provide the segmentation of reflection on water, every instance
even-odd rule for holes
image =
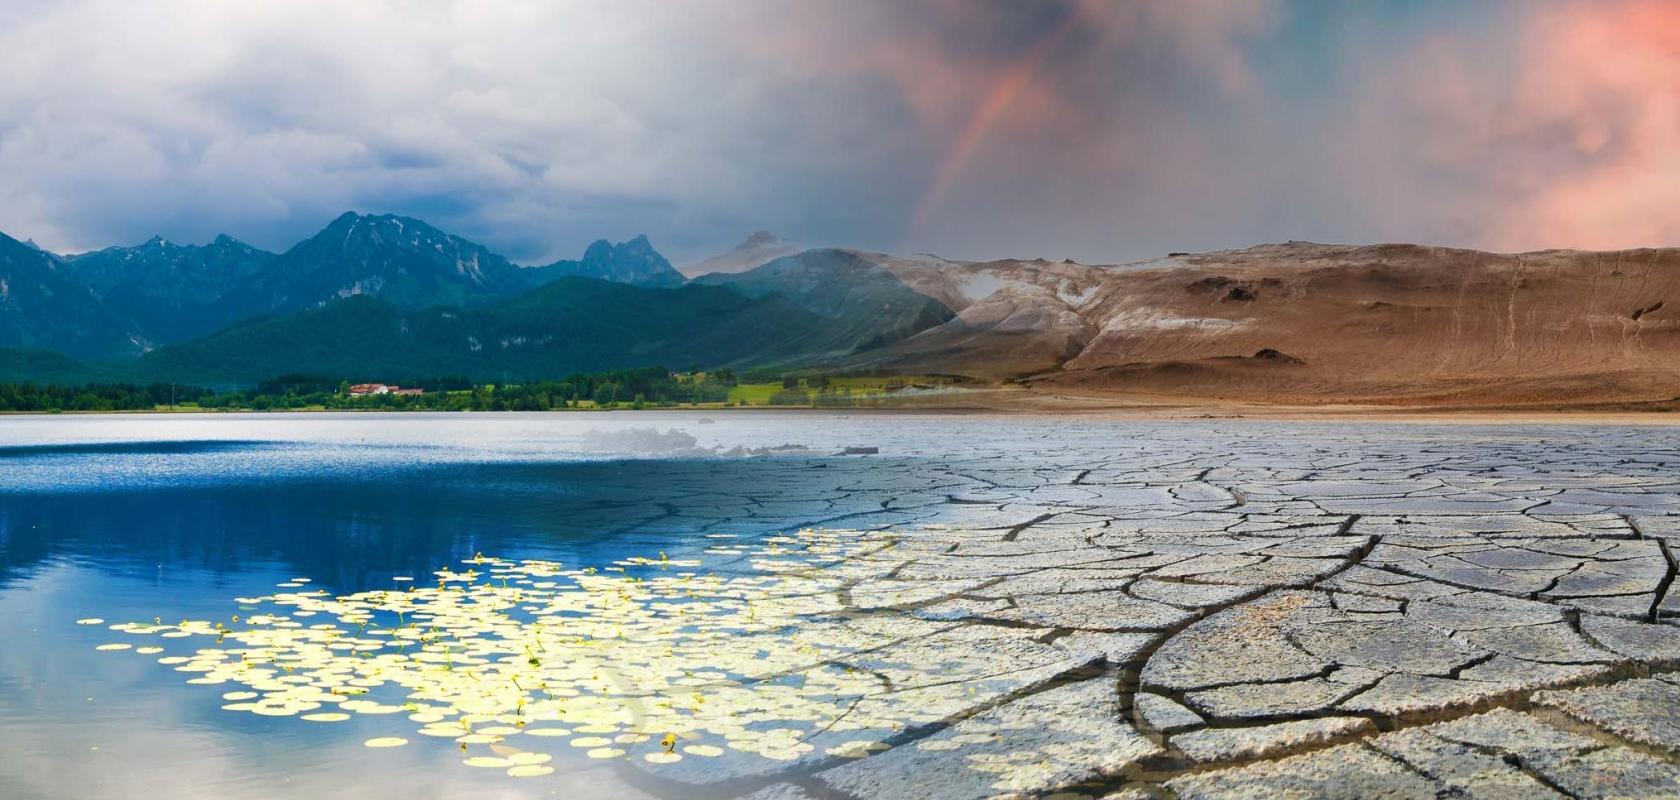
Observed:
[[[0,643],[0,798],[366,796],[401,793],[416,797],[495,796],[634,797],[608,767],[569,763],[537,784],[463,768],[455,756],[420,747],[374,752],[362,746],[382,720],[325,725],[223,712],[218,693],[197,693],[152,658],[113,659],[93,649],[117,634],[76,620],[226,619],[233,597],[265,595],[291,577],[308,576],[323,590],[346,593],[390,586],[392,575],[426,575],[480,552],[584,566],[662,550],[674,557],[706,547],[702,533],[723,528],[749,537],[866,509],[833,492],[796,507],[776,507],[772,499],[811,471],[862,469],[858,462],[798,457],[657,459],[588,447],[590,432],[654,420],[714,435],[704,446],[770,443],[791,436],[822,445],[823,426],[777,423],[757,440],[742,424],[695,426],[696,417],[481,417],[466,421],[361,416],[354,419],[279,417],[139,420],[132,418],[17,418],[0,421]]]
[[[838,758],[864,757],[884,737],[932,724],[969,706],[996,662],[946,663],[942,686],[889,692],[879,673],[846,665],[849,660],[897,641],[938,632],[940,623],[893,618],[874,627],[837,624],[841,592],[886,561],[892,535],[807,531],[745,546],[727,534],[709,534],[712,543],[694,558],[632,557],[598,568],[480,556],[430,575],[391,577],[388,588],[334,596],[303,576],[281,582],[271,596],[234,598],[238,613],[211,620],[118,622],[86,617],[77,624],[113,631],[97,649],[120,658],[144,657],[181,674],[186,683],[219,694],[223,710],[327,725],[369,717],[382,730],[362,743],[375,750],[423,744],[422,735],[456,744],[464,765],[520,778],[543,778],[587,760],[630,760],[655,774],[686,760],[728,760],[732,772],[765,772],[813,753]]]

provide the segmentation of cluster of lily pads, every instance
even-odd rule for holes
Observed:
[[[269,596],[236,598],[240,612],[222,620],[123,622],[108,629],[145,639],[188,640],[200,646],[186,653],[155,644],[104,643],[99,650],[133,650],[189,676],[188,684],[224,687],[224,710],[337,724],[358,715],[405,714],[421,735],[454,740],[469,766],[504,769],[515,778],[552,773],[543,745],[563,742],[592,759],[638,758],[654,765],[738,753],[776,760],[796,760],[823,745],[823,755],[857,757],[879,748],[880,733],[928,722],[949,711],[918,702],[915,694],[877,700],[860,714],[859,699],[882,692],[879,676],[842,664],[844,656],[878,646],[884,634],[865,626],[811,623],[844,612],[837,596],[848,570],[831,568],[884,545],[882,535],[839,531],[805,531],[742,544],[719,539],[698,558],[629,558],[599,569],[567,567],[552,561],[473,557],[457,567],[436,570],[430,581],[397,577],[392,588],[335,596],[297,577]],[[409,744],[402,736],[367,739],[376,748]],[[833,736],[851,729],[861,732],[853,741]],[[713,560],[725,573],[701,570]],[[820,731],[827,746],[809,741]]]

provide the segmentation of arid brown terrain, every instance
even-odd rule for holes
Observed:
[[[1344,246],[1295,242],[1105,267],[1035,261],[972,263],[875,257],[906,285],[953,308],[954,318],[899,342],[852,358],[848,365],[948,372],[998,379],[1017,378],[1033,390],[1177,400],[1283,403],[1370,403],[1433,406],[1641,403],[1664,402],[1680,396],[1680,256],[1674,249],[1591,252],[1558,250],[1513,254],[1399,244]]]

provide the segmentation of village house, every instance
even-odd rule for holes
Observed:
[[[410,396],[423,394],[423,390],[415,387],[403,387],[392,384],[369,383],[352,385],[348,390],[349,397],[357,397],[388,394]]]

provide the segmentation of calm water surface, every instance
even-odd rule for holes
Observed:
[[[1298,425],[799,414],[638,412],[634,414],[74,416],[0,418],[0,798],[219,797],[633,797],[657,789],[598,761],[556,759],[554,776],[528,782],[462,766],[450,742],[419,738],[400,715],[325,725],[221,711],[218,687],[191,686],[149,657],[93,650],[123,635],[75,620],[224,619],[238,597],[268,594],[279,583],[302,576],[334,594],[390,587],[393,575],[424,575],[477,553],[596,566],[625,556],[698,551],[708,531],[757,536],[807,526],[906,527],[937,522],[983,524],[995,509],[951,496],[1007,482],[1056,484],[1114,454],[1155,466],[1182,461],[1188,441],[1210,453],[1249,448],[1257,461],[1278,449],[1357,460],[1363,448],[1401,452],[1448,438],[1517,453],[1536,447],[1592,449],[1600,434],[1589,431],[1392,428],[1347,442],[1344,428]],[[1621,430],[1608,437],[1632,458],[1673,434]],[[395,750],[368,750],[363,739],[408,734],[415,743]],[[855,444],[880,447],[880,455],[838,458],[834,452]]]

